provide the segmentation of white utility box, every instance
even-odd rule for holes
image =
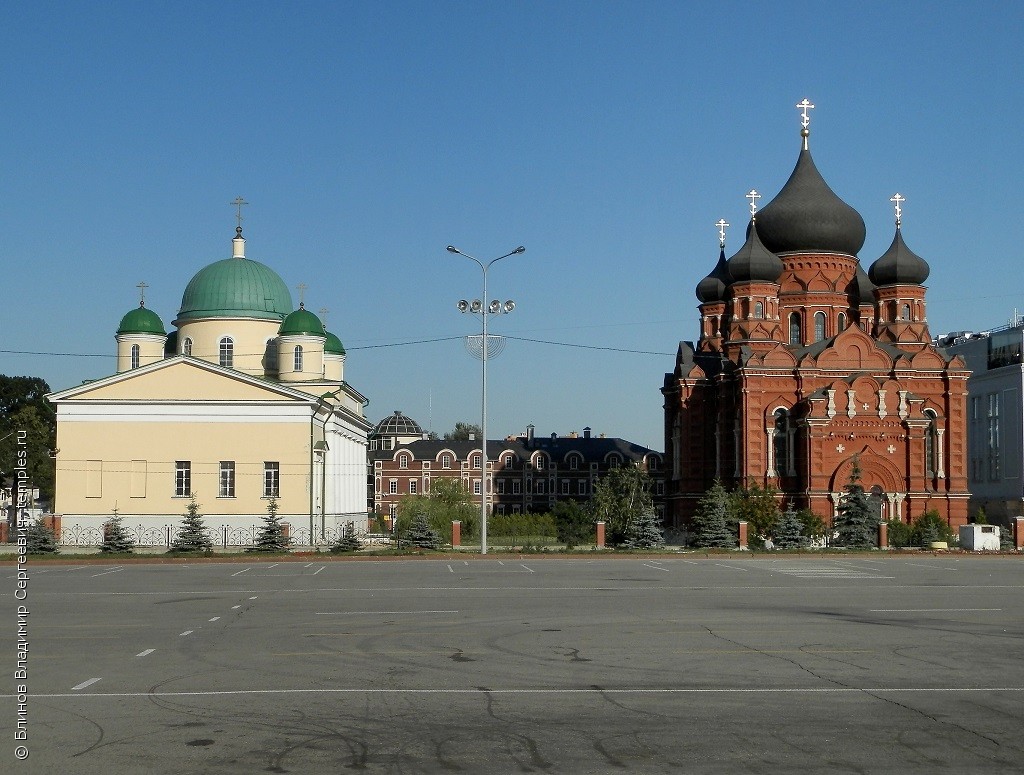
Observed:
[[[1000,531],[998,525],[978,524],[961,525],[959,531],[960,547],[967,550],[980,551],[987,550],[996,551],[1000,550]]]

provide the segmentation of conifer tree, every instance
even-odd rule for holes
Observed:
[[[329,549],[333,553],[341,553],[357,551],[362,548],[362,543],[355,531],[354,523],[349,520],[342,528],[338,541]]]
[[[38,519],[29,524],[26,533],[26,553],[31,554],[54,554],[59,553],[58,543],[52,530],[44,523],[42,519]]]
[[[172,543],[169,551],[176,552],[189,552],[212,551],[213,544],[206,531],[205,524],[194,495],[192,494],[178,534]]]
[[[124,526],[122,518],[114,507],[111,519],[104,526],[104,539],[99,548],[103,553],[133,553],[135,546],[135,540]]]
[[[267,515],[263,517],[263,524],[253,546],[246,549],[247,552],[272,552],[279,553],[288,551],[292,539],[285,536],[284,527],[278,515],[279,506],[276,498],[271,497],[267,505]]]
[[[849,481],[845,488],[846,492],[842,495],[837,509],[838,513],[835,522],[837,534],[835,541],[836,545],[854,548],[869,548],[875,546],[877,531],[877,519],[873,513],[866,493],[860,482],[861,476],[859,461],[855,458]]]
[[[431,526],[428,514],[424,511],[420,511],[413,516],[412,522],[404,537],[407,542],[418,548],[435,549],[440,548],[441,541],[439,533]]]
[[[736,540],[726,523],[726,518],[729,506],[729,495],[717,478],[712,486],[697,504],[696,512],[691,522],[691,545],[700,548],[730,548],[736,546]]]
[[[646,509],[627,523],[622,547],[632,549],[650,549],[664,546],[665,541],[660,524],[660,520],[652,509]]]
[[[774,543],[777,549],[794,549],[806,547],[809,543],[809,538],[803,534],[803,523],[793,508],[791,503],[786,511],[780,516],[775,530]]]

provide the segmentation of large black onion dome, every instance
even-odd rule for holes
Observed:
[[[926,261],[908,248],[903,240],[901,231],[898,226],[893,240],[887,251],[871,265],[869,272],[871,281],[880,286],[903,284],[923,284],[930,273],[930,268]]]
[[[727,264],[730,277],[735,282],[776,282],[782,274],[784,267],[779,257],[765,247],[759,236],[761,226],[759,213],[756,225],[753,220],[748,228],[746,241],[739,251],[728,260]]]
[[[696,289],[697,298],[702,303],[710,303],[724,301],[727,287],[731,279],[723,247],[717,264],[710,274],[700,281]]]
[[[809,151],[805,148],[801,152],[794,171],[777,196],[757,213],[757,227],[764,245],[775,254],[794,252],[834,252],[856,255],[863,245],[866,235],[865,223],[859,213],[834,193],[817,170]]]
[[[855,276],[848,287],[848,293],[850,298],[851,306],[859,306],[863,304],[872,304],[874,301],[874,292],[876,287],[872,282],[867,273],[858,263],[856,270]]]

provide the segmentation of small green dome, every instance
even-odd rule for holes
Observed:
[[[343,355],[347,354],[340,339],[334,334],[330,332],[326,332],[326,337],[327,337],[324,349],[325,353]]]
[[[200,270],[186,286],[178,316],[178,321],[183,321],[211,317],[240,317],[273,320],[282,320],[292,309],[290,292],[278,274],[262,263],[241,257],[234,257],[213,263]]]
[[[140,307],[133,309],[124,315],[117,330],[116,334],[145,334],[166,335],[162,322],[156,313],[140,305]]]
[[[323,324],[317,316],[300,305],[300,309],[294,311],[287,315],[279,329],[279,335],[294,335],[325,336],[325,330]]]

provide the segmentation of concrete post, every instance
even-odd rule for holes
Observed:
[[[889,549],[888,538],[888,525],[886,521],[881,521],[878,526],[878,549]]]
[[[745,520],[738,523],[739,527],[739,544],[738,548],[741,550],[748,550],[748,524]]]
[[[605,521],[598,521],[596,524],[596,545],[599,550],[605,548]]]
[[[457,520],[452,520],[452,549],[461,547],[461,521]]]

